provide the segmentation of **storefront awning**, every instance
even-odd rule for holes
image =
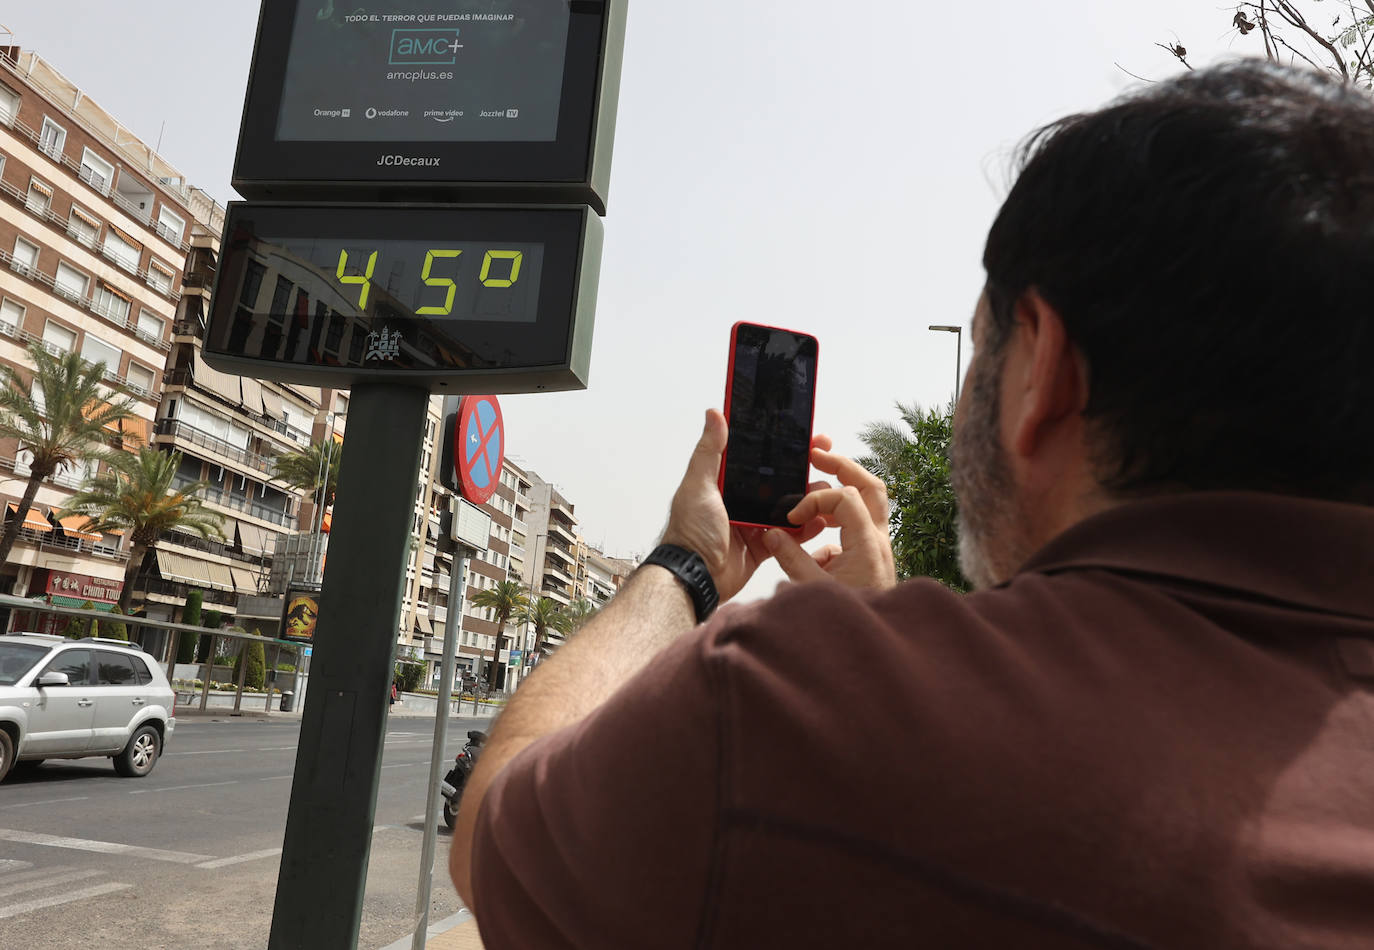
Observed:
[[[88,523],[89,519],[83,515],[71,515],[57,519],[66,536],[93,542],[103,542],[103,536],[99,534],[82,530],[82,526]]]
[[[113,610],[116,604],[112,603],[93,601],[89,602],[73,598],[60,595],[51,595],[51,605],[58,606],[90,609],[108,612]]]
[[[26,513],[22,527],[44,533],[51,532],[55,527],[35,508],[31,507]],[[11,517],[18,512],[18,505],[14,503],[8,503],[8,510]]]
[[[208,574],[205,562],[197,561],[179,554],[159,550],[155,552],[160,574],[165,579],[200,587],[215,587]]]

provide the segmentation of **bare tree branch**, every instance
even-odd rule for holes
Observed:
[[[1314,41],[1328,51],[1335,61],[1343,78],[1349,80],[1350,76],[1342,55],[1330,41],[1311,27],[1299,11],[1292,5],[1291,0],[1274,0],[1275,8],[1296,27],[1306,33]],[[1294,48],[1290,44],[1284,43],[1290,50]],[[1304,56],[1304,57],[1310,64],[1311,60]]]
[[[1113,65],[1124,73],[1133,78],[1143,82],[1152,83],[1156,82],[1158,80],[1151,80],[1133,73],[1123,67],[1118,63],[1114,62]]]
[[[1184,66],[1190,70],[1194,69],[1186,59],[1187,51],[1180,43],[1172,46],[1156,43],[1159,47],[1166,50],[1176,57]]]
[[[1314,69],[1321,70],[1319,65],[1300,51],[1295,48],[1280,36],[1276,34],[1273,36],[1275,43],[1280,44],[1287,48],[1295,55],[1299,57],[1311,65]],[[1343,68],[1342,72],[1348,80],[1348,75]]]

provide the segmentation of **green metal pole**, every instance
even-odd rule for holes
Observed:
[[[346,950],[357,947],[388,710],[388,685],[391,680],[429,396],[426,390],[393,384],[360,384],[351,393],[347,439],[355,446],[341,472],[312,662],[310,690],[304,709],[268,950]]]

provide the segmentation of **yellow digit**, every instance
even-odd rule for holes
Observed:
[[[494,251],[488,250],[485,255],[480,277],[481,282],[485,287],[506,288],[513,286],[518,280],[523,259],[523,253],[516,251]],[[489,278],[493,260],[508,260],[512,261],[511,273],[508,279]]]
[[[341,250],[337,270],[337,277],[342,284],[362,284],[362,289],[358,304],[360,311],[366,309],[372,279],[379,252],[375,251],[370,255],[364,275],[360,276],[345,276],[345,270],[348,259],[347,250]]]
[[[443,307],[429,306],[420,308],[415,312],[420,315],[437,315],[446,316],[451,314],[456,293],[456,284],[453,280],[445,278],[431,278],[431,271],[435,258],[457,258],[462,254],[462,250],[431,250],[427,252],[422,273],[422,279],[426,285],[434,287],[447,287],[446,299]]]

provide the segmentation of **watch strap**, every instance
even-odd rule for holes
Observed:
[[[673,544],[659,544],[642,563],[660,566],[671,572],[683,585],[692,601],[697,622],[702,622],[715,610],[719,602],[719,595],[708,568],[701,556],[694,552]]]

